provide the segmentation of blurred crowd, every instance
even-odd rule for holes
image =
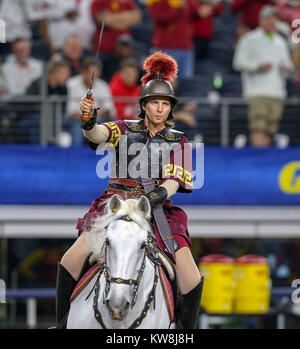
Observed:
[[[94,89],[95,105],[100,107],[99,121],[138,118],[137,101],[141,93],[142,64],[146,56],[158,49],[170,54],[178,61],[179,73],[175,88],[179,97],[190,97],[189,101],[183,102],[174,114],[177,129],[184,131],[190,140],[198,140],[201,132],[201,117],[210,117],[211,109],[198,106],[197,97],[214,97],[217,101],[216,92],[223,96],[243,96],[248,102],[245,119],[248,115],[249,138],[238,140],[257,147],[266,147],[273,143],[283,117],[284,105],[289,94],[286,81],[292,82],[295,87],[300,86],[300,0],[74,0],[1,0],[0,5],[0,18],[5,24],[5,42],[0,44],[0,143],[5,141],[5,130],[18,128],[27,130],[26,142],[40,142],[37,132],[29,132],[38,128],[41,116],[40,109],[21,110],[15,118],[6,103],[15,103],[14,98],[24,96],[63,96],[66,101],[63,111],[64,129],[70,136],[71,144],[76,145],[85,142],[80,127],[79,99],[88,91],[95,65],[95,56],[101,26],[106,8],[107,13],[100,58],[96,63]],[[198,257],[212,253],[225,253],[234,257],[249,253],[267,255],[272,267],[272,276],[278,280],[278,285],[288,284],[292,278],[299,277],[299,241],[288,241],[284,244],[270,243],[265,250],[245,239],[239,241],[237,247],[230,239],[203,239],[194,243],[194,255]],[[29,286],[42,284],[38,277],[41,269],[46,271],[43,287],[55,284],[57,253],[63,254],[66,248],[64,240],[60,252],[50,246],[51,241],[42,240],[33,246],[22,241],[16,244],[10,242],[10,263],[20,275],[20,284]],[[241,82],[241,90],[236,91],[236,81]],[[8,141],[16,142],[16,133]],[[212,88],[214,93],[208,96]],[[234,252],[238,246],[240,252]]]
[[[97,104],[100,108],[99,115],[100,121],[120,119],[133,119],[137,117],[137,101],[141,92],[140,80],[143,61],[146,56],[158,49],[171,55],[177,60],[179,67],[178,79],[176,86],[179,96],[189,96],[188,90],[182,87],[184,82],[191,81],[206,75],[213,80],[213,89],[221,91],[223,83],[222,73],[242,77],[242,95],[248,102],[249,145],[261,147],[269,146],[278,131],[284,108],[284,103],[288,95],[286,85],[287,79],[300,86],[300,12],[300,0],[100,0],[1,0],[0,5],[0,18],[5,24],[5,42],[1,43],[0,80],[0,99],[26,95],[63,95],[67,101],[64,110],[64,126],[71,136],[72,144],[76,145],[85,142],[80,128],[79,100],[89,90],[101,26],[106,10],[107,14],[101,49],[100,60],[96,62],[94,92]],[[186,132],[188,137],[197,138],[200,126],[197,122],[197,99],[181,105],[174,115],[180,129]],[[19,127],[27,125],[38,127],[39,117],[37,113],[26,113],[26,120],[20,120]],[[192,95],[197,98],[198,90],[196,86]],[[200,84],[204,85],[204,81],[200,79]],[[33,135],[28,141],[34,141]]]

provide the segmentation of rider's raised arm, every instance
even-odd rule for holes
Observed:
[[[93,143],[98,144],[106,143],[109,137],[109,130],[103,125],[99,125],[95,124],[93,128],[89,130],[85,130],[83,129],[84,136],[90,141]]]

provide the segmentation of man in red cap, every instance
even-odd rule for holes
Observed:
[[[118,194],[122,199],[136,198],[143,195],[147,197],[154,212],[159,205],[166,217],[156,216],[152,221],[157,244],[175,264],[177,283],[180,293],[177,310],[177,326],[184,328],[196,328],[198,318],[203,282],[190,250],[191,242],[187,227],[187,217],[184,211],[170,202],[169,198],[177,192],[190,193],[193,187],[191,150],[186,152],[188,141],[183,133],[175,130],[169,126],[174,126],[173,109],[177,101],[171,82],[177,77],[177,63],[173,58],[159,51],[146,59],[144,66],[147,73],[142,79],[143,86],[142,95],[140,99],[140,120],[121,120],[97,125],[96,121],[97,115],[94,108],[94,101],[85,97],[81,99],[80,107],[82,112],[92,115],[89,121],[82,123],[82,128],[86,137],[90,140],[92,147],[96,148],[99,144],[108,143],[118,148],[122,135],[126,136],[128,147],[137,143],[142,144],[148,153],[142,159],[139,165],[143,173],[135,176],[130,172],[129,165],[127,176],[119,176],[124,169],[119,165],[121,156],[126,156],[127,164],[137,156],[128,151],[116,156],[116,175],[109,180],[108,188],[93,203],[89,211],[83,218],[78,220],[77,228],[80,236],[62,259],[59,265],[57,290],[60,297],[58,301],[58,321],[64,315],[62,311],[67,311],[64,306],[64,298],[68,299],[76,280],[80,277],[82,266],[90,252],[84,240],[84,235],[90,231],[93,221],[97,216],[102,214],[105,203],[111,195]],[[171,230],[174,254],[165,246],[160,221],[166,218]],[[149,158],[151,166],[153,159],[158,159],[159,168],[156,176],[151,175],[153,169],[149,164]],[[172,145],[172,150],[166,158],[161,150],[163,145],[167,147]],[[153,180],[153,189],[149,192],[145,183],[145,178],[149,181]],[[66,284],[70,284],[68,294]],[[156,152],[159,147],[160,151]]]

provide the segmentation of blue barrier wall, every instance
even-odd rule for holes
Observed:
[[[300,205],[300,148],[298,147],[282,150],[274,148],[266,149],[257,149],[247,148],[238,150],[232,148],[204,147],[204,184],[202,188],[195,190],[190,194],[175,194],[174,203],[180,205]],[[100,157],[87,146],[65,149],[52,146],[48,147],[16,145],[1,145],[0,150],[0,204],[19,204],[88,205],[106,188],[107,180],[98,178],[96,172],[96,166]],[[195,161],[196,153],[194,152],[193,156]]]

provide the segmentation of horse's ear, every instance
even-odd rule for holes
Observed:
[[[138,207],[144,216],[149,217],[150,217],[151,211],[151,207],[148,199],[144,196],[141,196],[138,203]]]
[[[119,196],[115,194],[116,195],[114,195],[110,198],[108,206],[110,211],[113,213],[115,213],[119,210],[121,206],[121,202]]]

